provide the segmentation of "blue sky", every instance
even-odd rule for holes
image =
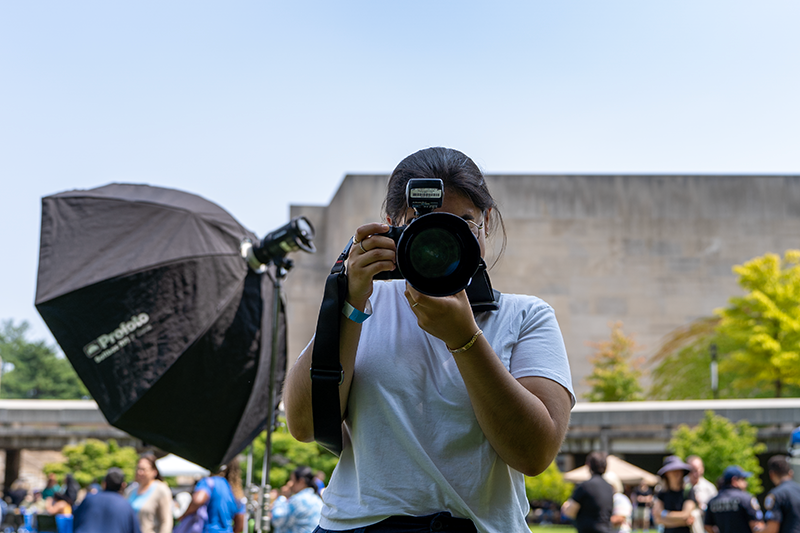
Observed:
[[[221,205],[260,236],[288,221],[289,204],[327,204],[346,172],[389,172],[404,155],[431,145],[453,146],[470,155],[489,173],[800,173],[800,3],[794,1],[682,0],[660,1],[625,0],[521,1],[288,2],[246,1],[97,2],[74,0],[67,2],[0,2],[0,181],[0,320],[29,321],[32,339],[53,340],[33,306],[38,255],[41,197],[66,190],[97,187],[112,182],[146,183],[194,192]]]

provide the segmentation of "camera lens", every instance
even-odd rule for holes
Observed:
[[[458,266],[461,254],[461,248],[451,232],[440,228],[430,228],[416,236],[409,246],[409,260],[415,271],[425,278],[440,278],[452,274]]]
[[[429,213],[414,220],[403,231],[397,242],[397,263],[399,272],[418,291],[433,296],[444,296],[454,294],[466,288],[477,270],[481,260],[479,243],[463,219],[450,213]]]

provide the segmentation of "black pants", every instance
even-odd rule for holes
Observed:
[[[405,516],[393,516],[375,524],[369,526],[342,531],[329,530],[317,527],[313,533],[438,533],[477,533],[477,529],[470,519],[454,518],[449,512],[442,512],[431,515],[419,517]]]

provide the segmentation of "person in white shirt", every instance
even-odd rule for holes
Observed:
[[[607,470],[603,477],[614,489],[613,504],[611,519],[611,529],[612,533],[630,533],[632,529],[632,524],[633,506],[630,499],[624,493],[624,487],[622,482],[618,475],[613,472]]]
[[[704,478],[704,465],[702,459],[696,455],[692,455],[687,458],[687,463],[691,468],[687,477],[688,482],[694,490],[694,493],[698,507],[704,512],[707,508],[708,503],[718,492],[715,484]]]
[[[345,431],[344,449],[323,496],[323,504],[319,531],[352,531],[380,523],[381,531],[474,531],[529,532],[525,519],[529,509],[523,478],[544,472],[559,451],[575,401],[566,351],[553,308],[538,298],[529,295],[499,294],[497,310],[473,312],[465,289],[450,296],[435,297],[421,293],[403,280],[373,281],[376,275],[394,270],[397,260],[396,243],[385,234],[390,226],[408,225],[416,215],[406,202],[406,185],[411,178],[442,179],[444,190],[443,205],[433,211],[459,216],[477,241],[483,258],[488,233],[504,235],[502,220],[479,167],[462,152],[446,148],[429,148],[408,156],[392,171],[384,204],[387,223],[370,223],[357,227],[347,261],[347,294],[340,326],[340,360],[342,371],[339,393]],[[310,374],[313,339],[286,376],[284,399],[288,427],[293,437],[306,442],[314,439]],[[440,235],[431,242],[448,242]]]

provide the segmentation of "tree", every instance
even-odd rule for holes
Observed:
[[[11,320],[3,322],[0,331],[0,357],[4,365],[13,369],[3,372],[0,384],[0,398],[13,399],[78,399],[89,396],[89,393],[66,358],[57,356],[56,351],[42,341],[30,342],[25,338],[30,325],[23,321],[20,326],[15,326]]]
[[[738,284],[748,292],[745,296],[730,298],[728,307],[716,310],[714,317],[704,317],[672,332],[650,361],[657,366],[651,371],[652,384],[649,394],[650,398],[673,400],[711,398],[710,369],[710,345],[716,344],[719,364],[719,398],[800,396],[800,250],[788,250],[782,260],[775,253],[759,257],[732,269],[739,277]]]
[[[650,371],[651,383],[648,398],[661,400],[709,399],[714,397],[711,384],[711,345],[716,343],[718,353],[726,353],[734,348],[730,339],[720,337],[715,333],[720,321],[719,317],[703,317],[669,333],[661,347],[651,359],[650,364],[656,366]],[[741,392],[732,387],[733,374],[729,373],[719,375],[718,394],[719,398],[731,398],[740,397]]]
[[[574,488],[573,484],[564,480],[563,475],[557,467],[554,460],[545,471],[534,477],[525,477],[525,483],[526,495],[529,500],[542,500],[554,502],[560,506],[570,497]]]
[[[618,322],[611,325],[611,340],[592,343],[596,350],[595,354],[590,360],[593,366],[593,370],[586,380],[592,389],[583,396],[592,402],[607,401],[633,401],[642,399],[641,394],[643,390],[640,384],[641,372],[638,368],[642,360],[632,360],[634,352],[639,348],[632,337],[626,337],[622,330],[622,323]]]
[[[299,466],[308,466],[315,471],[320,470],[325,472],[328,480],[338,461],[338,458],[314,442],[310,443],[304,443],[296,440],[289,433],[284,421],[272,434],[272,448],[271,463],[269,473],[269,483],[274,488],[280,488],[288,481],[292,471]],[[253,477],[256,483],[260,483],[266,439],[266,431],[253,440]]]
[[[85,487],[94,482],[98,482],[104,478],[109,468],[116,467],[122,469],[128,482],[133,481],[138,457],[136,450],[132,447],[120,447],[115,440],[109,440],[107,443],[96,439],[88,439],[76,445],[67,445],[61,450],[67,461],[61,463],[47,463],[42,470],[47,474],[54,473],[61,478],[69,472],[81,486]]]
[[[716,333],[731,340],[738,346],[720,364],[720,371],[733,371],[738,375],[734,384],[741,388],[767,387],[773,389],[775,398],[784,395],[786,385],[800,386],[800,250],[787,250],[782,261],[778,254],[767,254],[737,266],[733,270],[739,277],[739,285],[748,292],[745,296],[731,298],[728,307],[716,311],[721,320]]]
[[[755,475],[749,479],[748,491],[756,495],[763,491],[759,477],[762,472],[757,456],[766,450],[766,445],[757,442],[757,429],[744,420],[734,424],[724,417],[715,415],[713,411],[707,411],[699,425],[693,428],[683,424],[674,430],[668,446],[668,450],[684,459],[690,455],[697,455],[703,459],[706,478],[713,482],[721,476],[725,468],[736,464]]]

